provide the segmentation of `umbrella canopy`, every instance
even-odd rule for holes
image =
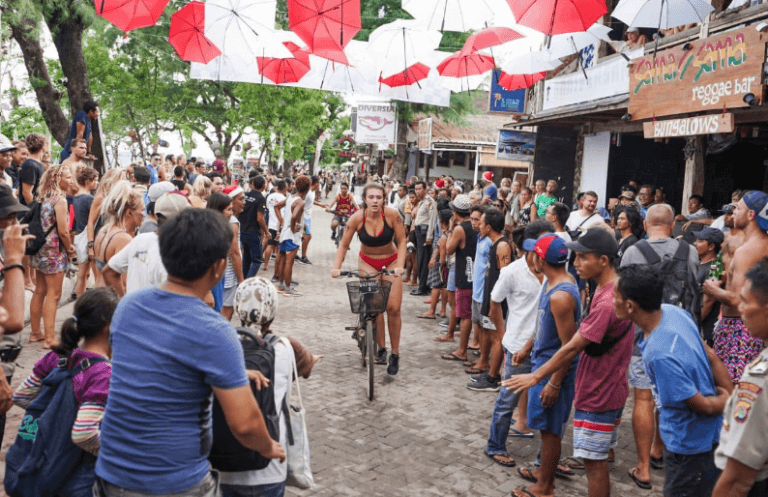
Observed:
[[[274,30],[277,0],[207,0],[205,4],[205,36],[220,49],[224,55],[255,59],[256,56],[269,57],[292,57],[291,53],[281,42],[276,35]]]
[[[518,24],[529,27],[548,35],[585,31],[608,11],[604,0],[506,0],[510,7]]]
[[[512,58],[502,64],[502,71],[510,75],[529,74],[544,72],[555,69],[559,64],[552,61],[549,52],[545,51],[532,51]]]
[[[411,85],[427,78],[431,69],[427,66],[419,62],[409,67],[404,71],[385,78],[379,78],[379,82],[391,88]]]
[[[461,51],[464,54],[472,53],[484,49],[504,44],[518,39],[522,39],[523,35],[510,28],[502,27],[490,27],[474,33],[468,37]]]
[[[484,0],[402,0],[402,8],[416,19],[425,23],[428,30],[451,31],[457,31],[464,32],[483,27],[494,18],[494,12],[490,5]]]
[[[423,56],[438,47],[442,36],[439,32],[426,30],[423,24],[418,21],[400,19],[391,23],[383,25],[372,32],[369,38],[369,50],[372,59],[381,62],[380,74],[383,79],[403,71],[417,62],[423,62]]]
[[[344,93],[368,94],[373,95],[378,93],[378,85],[376,79],[377,71],[374,65],[367,56],[368,43],[352,40],[345,50],[350,60],[350,65],[339,64],[319,57],[315,55],[309,55],[311,70],[297,83],[290,86],[297,86],[306,88],[319,89]]]
[[[174,14],[171,19],[169,35],[169,41],[183,61],[197,62],[206,64],[211,60],[220,55],[221,51],[204,36],[205,22],[205,4],[198,1],[192,1]]]
[[[125,32],[140,28],[151,26],[155,24],[162,14],[169,1],[170,0],[94,0],[94,4],[98,15],[109,21],[121,30]]]
[[[667,29],[691,23],[702,23],[714,9],[710,4],[703,0],[621,0],[611,15],[629,26]]]
[[[599,46],[600,41],[612,42],[607,34],[611,31],[610,27],[600,24],[595,24],[584,32],[559,34],[552,37],[549,50],[554,58],[560,58],[568,56],[593,44]]]
[[[284,44],[292,53],[294,57],[288,58],[256,57],[260,74],[277,84],[295,83],[299,81],[310,69],[309,55],[298,47],[295,43],[289,42],[284,42]]]
[[[347,63],[343,50],[361,28],[360,5],[360,0],[288,0],[289,26],[306,44],[312,54],[338,62]]]
[[[462,51],[453,54],[442,62],[437,68],[440,75],[446,77],[460,78],[482,74],[490,70],[496,65],[493,57],[477,53],[472,53],[464,56]]]
[[[498,84],[503,88],[510,90],[529,88],[535,84],[535,83],[544,79],[546,75],[546,71],[532,74],[509,74],[502,72],[498,80]]]

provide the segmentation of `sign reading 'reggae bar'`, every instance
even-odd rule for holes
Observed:
[[[649,122],[643,123],[644,135],[645,138],[679,137],[723,133],[730,133],[734,131],[734,115],[729,113],[693,117]]]
[[[717,109],[748,107],[743,98],[748,94],[754,94],[758,102],[762,103],[763,88],[761,78],[768,35],[756,31],[752,26],[706,39],[693,41],[658,53],[655,59],[652,54],[636,61],[629,67],[629,112],[634,120]]]

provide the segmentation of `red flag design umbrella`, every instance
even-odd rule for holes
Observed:
[[[155,24],[162,14],[169,0],[94,0],[94,4],[98,15],[109,21],[121,30],[125,32],[140,28],[151,26]]]
[[[222,53],[204,34],[205,26],[205,4],[198,1],[192,1],[174,14],[171,19],[169,35],[169,41],[183,61],[197,62],[206,64]]]
[[[404,71],[385,78],[380,77],[379,82],[390,87],[395,87],[408,86],[427,78],[430,71],[429,67],[421,63],[417,63],[410,66]]]
[[[343,54],[343,49],[361,29],[360,0],[288,0],[289,26],[307,45],[310,52],[317,56],[341,62],[346,64],[346,58]]]
[[[474,33],[468,37],[461,51],[462,54],[469,54],[486,48],[501,45],[524,37],[513,29],[502,27],[490,27]]]
[[[310,69],[309,55],[294,43],[290,42],[283,43],[291,52],[294,57],[288,58],[256,57],[260,74],[273,82],[277,84],[295,83],[299,81]]]
[[[506,0],[510,7],[518,24],[526,26],[548,35],[585,31],[608,11],[604,0]]]
[[[545,78],[546,74],[546,71],[532,74],[509,74],[502,72],[498,80],[498,84],[503,88],[507,90],[513,90],[525,88],[529,88],[539,81]]]
[[[494,57],[477,53],[473,53],[465,55],[461,52],[457,52],[444,60],[437,68],[439,73],[443,76],[459,78],[482,74],[492,69],[495,65]]]

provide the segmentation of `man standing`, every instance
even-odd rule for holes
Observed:
[[[294,261],[300,246],[303,229],[303,222],[304,202],[311,185],[311,179],[303,174],[296,178],[295,184],[296,188],[296,195],[290,198],[290,203],[286,202],[282,215],[284,222],[280,238],[279,253],[275,265],[276,275],[279,275],[277,285],[279,291],[284,295],[298,297],[302,295],[291,287],[293,266]]]
[[[278,238],[284,221],[282,217],[282,208],[286,199],[286,194],[287,184],[285,180],[278,180],[275,185],[275,190],[266,197],[266,206],[268,213],[268,229],[269,235],[267,239],[267,245],[264,254],[264,271],[268,270],[269,263],[273,254],[278,251],[277,247],[279,246]]]
[[[537,213],[539,218],[544,218],[547,208],[547,207],[557,202],[557,198],[555,194],[558,188],[558,183],[554,180],[549,180],[547,183],[545,192],[537,197],[535,201],[535,204],[537,208]]]
[[[581,208],[571,213],[566,224],[566,228],[570,231],[574,231],[578,230],[585,231],[594,225],[598,223],[604,222],[602,218],[596,209],[598,198],[597,194],[593,191],[588,191],[583,194],[581,201]]]
[[[694,244],[700,261],[696,278],[700,288],[702,288],[718,256],[724,239],[722,231],[709,227],[704,227],[701,231],[692,232],[696,238]],[[720,303],[713,298],[707,295],[703,295],[701,313],[701,336],[709,346],[713,345],[713,336],[714,328],[720,314]]]
[[[150,162],[147,166],[150,172],[151,180],[151,184],[155,184],[159,179],[158,172],[158,168],[162,165],[160,164],[161,158],[160,153],[154,152],[150,158]]]
[[[29,153],[29,157],[25,160],[19,173],[19,200],[22,205],[30,205],[34,199],[38,189],[40,179],[44,172],[42,161],[43,155],[47,152],[48,144],[46,136],[36,133],[30,133],[25,140]]]
[[[5,136],[0,134],[0,169],[2,172],[2,176],[1,180],[11,189],[13,189],[14,181],[13,177],[8,173],[12,164],[13,154],[17,148]]]
[[[722,316],[718,322],[713,334],[715,354],[725,363],[734,384],[739,382],[745,366],[757,357],[765,346],[762,340],[750,336],[739,314],[740,294],[745,281],[745,273],[759,261],[768,256],[768,214],[766,210],[768,203],[768,194],[760,191],[753,190],[746,193],[738,203],[734,212],[734,227],[744,231],[744,243],[736,250],[727,270],[727,280],[724,289],[721,281],[706,281],[702,293],[710,296],[722,304]]]
[[[75,176],[75,168],[79,165],[87,165],[83,162],[87,156],[87,147],[85,139],[74,139],[71,144],[71,155],[61,163],[63,165],[72,166],[73,176]]]
[[[245,205],[239,217],[242,232],[241,237],[243,247],[242,270],[245,279],[256,275],[262,263],[262,235],[268,233],[268,227],[265,220],[266,208],[266,200],[262,193],[265,185],[265,177],[260,175],[250,178],[250,190],[244,195]]]
[[[493,176],[494,176],[492,171],[486,171],[482,176],[482,181],[485,187],[483,191],[484,199],[485,203],[489,203],[494,202],[498,199],[498,189],[493,182]]]
[[[159,494],[178,494],[193,497],[216,497],[219,491],[216,475],[211,473],[208,457],[212,441],[211,416],[213,392],[221,406],[231,432],[240,444],[269,458],[285,459],[283,448],[270,437],[246,373],[242,349],[233,326],[202,301],[223,276],[232,236],[228,223],[219,213],[204,209],[188,209],[164,225],[159,238],[160,253],[169,280],[157,287],[146,288],[122,298],[111,323],[112,367],[109,396],[101,426],[100,449],[95,471],[97,477],[93,496],[108,497],[130,494],[138,497]]]
[[[416,239],[418,278],[418,288],[411,291],[410,295],[419,296],[430,294],[427,282],[429,269],[428,266],[432,253],[432,244],[437,216],[437,209],[435,200],[427,194],[427,184],[420,180],[415,182],[415,190],[418,203],[413,218],[412,229],[414,230]]]
[[[310,265],[312,264],[307,257],[308,246],[312,237],[312,221],[311,217],[312,211],[312,207],[316,205],[324,208],[328,206],[316,200],[317,194],[320,188],[320,181],[318,176],[311,176],[311,184],[310,189],[305,199],[305,204],[303,216],[304,230],[301,246],[302,246],[302,256],[297,259],[299,263]]]
[[[618,243],[609,232],[600,228],[591,228],[575,242],[567,243],[568,248],[576,253],[575,266],[580,278],[585,280],[595,279],[597,287],[587,315],[582,321],[576,334],[545,364],[531,374],[515,376],[505,382],[505,387],[520,391],[534,386],[550,375],[567,365],[578,355],[579,360],[575,383],[574,444],[574,457],[583,459],[588,481],[589,497],[608,497],[610,493],[609,468],[607,462],[610,450],[616,447],[623,408],[629,393],[626,372],[630,362],[634,332],[632,321],[619,319],[613,308],[613,288],[618,277],[613,265],[618,251]],[[637,478],[630,470],[630,477]]]
[[[516,227],[519,220],[519,214],[520,210],[519,201],[519,196],[522,189],[522,183],[518,180],[512,181],[512,188],[507,200],[509,204],[505,220],[505,229],[507,232],[507,236],[511,236],[512,230]]]
[[[92,147],[93,139],[91,122],[99,118],[99,108],[97,103],[91,100],[86,100],[83,105],[83,109],[76,113],[72,121],[69,134],[59,158],[62,162],[68,158],[72,152],[71,150],[72,140],[79,139],[85,140],[86,144],[86,153],[89,154]]]
[[[29,155],[25,141],[21,140],[16,140],[11,143],[17,148],[12,153],[12,161],[10,166],[7,171],[13,182],[13,188],[16,195],[18,196],[19,180],[19,175],[22,165]]]
[[[643,217],[645,217],[649,208],[654,204],[654,189],[652,185],[646,184],[639,189],[637,198],[641,207],[641,213]]]

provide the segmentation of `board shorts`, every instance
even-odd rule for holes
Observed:
[[[280,253],[285,254],[299,249],[299,245],[295,244],[292,240],[285,240],[279,244],[279,249]]]
[[[459,289],[457,288],[455,292],[456,310],[456,317],[459,319],[472,319],[472,289]]]
[[[599,413],[593,413],[576,409],[574,413],[573,432],[573,457],[599,461],[608,459],[609,450],[616,447],[619,439],[619,429],[623,412],[623,407],[618,409]]]
[[[713,332],[714,350],[715,354],[723,361],[734,384],[739,382],[743,373],[745,366],[754,360],[764,348],[764,342],[749,335],[748,331],[740,317],[721,317],[717,323]]]

